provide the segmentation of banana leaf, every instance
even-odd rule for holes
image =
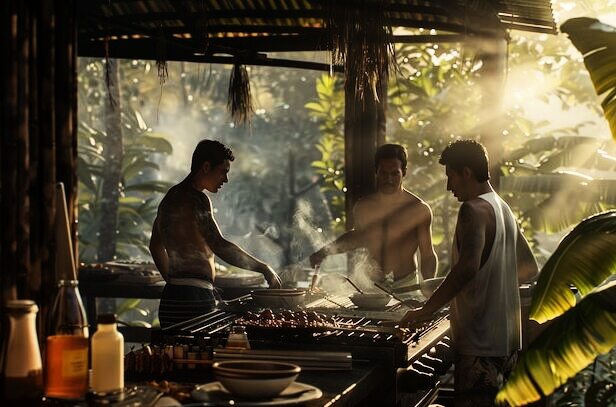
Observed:
[[[555,251],[543,267],[538,279],[536,291],[531,305],[530,318],[540,323],[554,318],[560,315],[576,304],[576,298],[569,286],[574,284],[582,298],[616,272],[616,211],[608,211],[586,219],[579,224],[567,235],[563,239]]]
[[[598,95],[607,93],[601,104],[609,124],[613,137],[616,141],[616,28],[603,23],[596,19],[583,17],[568,20],[561,25],[561,31],[567,34],[575,47],[583,54],[585,66],[588,70],[595,89]]]
[[[521,356],[509,379],[497,395],[496,401],[500,404],[507,403],[513,406],[524,405],[538,400],[542,397],[550,394],[594,360],[597,356],[609,352],[616,344],[616,281],[612,281],[596,289],[582,300],[579,304],[556,320],[540,335]]]

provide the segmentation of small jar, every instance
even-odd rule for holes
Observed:
[[[233,326],[231,331],[229,334],[227,341],[226,348],[231,349],[250,349],[250,345],[248,339],[244,326]]]

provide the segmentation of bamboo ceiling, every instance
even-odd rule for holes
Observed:
[[[327,35],[324,28],[331,4],[355,6],[360,5],[384,10],[386,21],[393,27],[434,29],[441,33],[451,34],[452,39],[467,36],[507,37],[507,29],[552,33],[557,32],[550,0],[376,0],[352,1],[338,0],[331,2],[323,0],[89,0],[78,2],[78,55],[83,56],[105,56],[107,43],[109,56],[118,58],[155,59],[160,55],[160,49],[164,47],[166,60],[205,62],[225,62],[227,58],[239,59],[248,64],[291,66],[296,63],[302,67],[320,69],[319,64],[307,62],[271,60],[264,53],[273,52],[328,50]],[[410,36],[395,36],[395,42],[431,42],[428,35]]]

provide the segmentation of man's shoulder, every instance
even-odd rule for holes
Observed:
[[[205,194],[181,182],[181,183],[175,185],[170,188],[161,201],[161,206],[171,205],[175,207],[200,205],[204,204],[209,205],[209,197]]]
[[[403,198],[405,206],[412,210],[423,212],[431,213],[431,208],[428,203],[423,200],[418,196],[411,192],[403,188]]]
[[[490,203],[480,198],[475,198],[463,202],[461,206],[460,205],[459,216],[460,220],[467,223],[471,222],[476,224],[477,223],[484,223],[490,216],[494,217],[494,212]]]

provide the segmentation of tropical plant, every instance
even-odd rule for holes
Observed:
[[[345,193],[344,166],[344,94],[341,79],[324,74],[316,81],[317,100],[306,103],[305,107],[310,113],[311,118],[318,121],[321,136],[316,146],[321,155],[320,159],[312,162],[312,166],[317,174],[324,179],[321,189],[329,201],[333,220],[331,225],[334,232],[339,233],[344,231],[346,221],[344,191]]]
[[[156,179],[156,172],[160,168],[154,160],[155,155],[170,154],[172,148],[169,142],[161,135],[148,131],[138,112],[128,112],[123,114],[125,130],[124,135],[124,155],[122,164],[118,218],[116,258],[127,259],[149,253],[147,246],[148,238],[156,211],[159,197],[170,187],[170,183]],[[101,201],[106,198],[102,195],[100,176],[106,163],[100,152],[105,148],[105,133],[81,123],[79,129],[79,155],[78,176],[80,188],[79,214],[80,222],[80,258],[85,261],[95,261],[99,244],[98,239],[100,227],[100,211]]]
[[[584,63],[589,73],[598,95],[606,95],[601,105],[610,126],[613,137],[616,141],[616,28],[602,23],[596,19],[583,17],[568,20],[561,27],[561,31],[567,34],[574,45],[584,55]]]
[[[530,403],[550,394],[594,360],[598,355],[606,353],[616,346],[616,280],[602,284],[609,277],[616,274],[616,232],[616,211],[609,211],[584,220],[567,235],[542,269],[531,306],[530,318],[541,323],[559,316],[524,352],[506,385],[498,394],[497,401],[517,405]],[[579,295],[575,296],[569,286],[575,286]]]
[[[117,219],[115,258],[128,259],[132,257],[148,255],[147,244],[152,222],[156,212],[157,200],[169,187],[169,183],[157,180],[159,168],[157,156],[172,153],[172,147],[162,134],[156,133],[148,126],[141,113],[131,107],[132,88],[127,87],[124,96],[123,109],[120,116],[123,133],[122,142],[121,178],[118,186],[120,195]],[[105,152],[109,143],[106,132],[98,129],[105,128],[105,124],[101,119],[107,95],[105,89],[103,60],[82,60],[80,67],[80,102],[82,106],[78,131],[78,162],[77,169],[79,184],[79,226],[80,260],[89,262],[97,261],[101,243],[99,237],[102,226],[102,202],[109,197],[103,195],[102,181],[104,170],[108,164]],[[124,71],[131,64],[124,60]]]
[[[610,211],[586,219],[564,238],[557,249],[542,269],[531,307],[530,317],[540,323],[559,316],[531,345],[523,354],[505,387],[498,394],[497,401],[520,405],[535,401],[553,392],[590,363],[600,354],[608,352],[616,346],[616,281],[603,282],[616,273],[616,211]],[[598,93],[602,93],[608,88],[613,88],[603,105],[606,115],[611,120],[612,99],[615,94],[616,74],[613,48],[616,38],[616,30],[589,19],[574,19],[563,24],[563,31],[569,32],[575,46],[583,52]],[[616,399],[613,383],[606,385],[602,381],[588,389],[586,396],[590,399],[589,391],[603,402],[614,403]],[[578,291],[579,300],[571,291],[570,286],[574,286]],[[611,55],[604,55],[601,51],[612,49]],[[601,30],[600,35],[595,36],[596,30]]]
[[[584,123],[572,128],[553,130],[544,135],[529,139],[521,146],[507,153],[505,160],[501,165],[503,175],[500,180],[500,192],[517,210],[519,218],[529,220],[532,232],[557,233],[569,228],[590,215],[616,207],[616,178],[614,174],[616,167],[616,146],[608,139],[579,135],[579,129]]]

